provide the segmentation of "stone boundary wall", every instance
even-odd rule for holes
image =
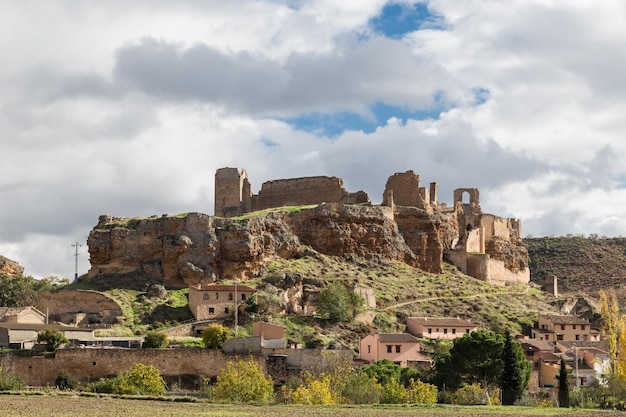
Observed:
[[[62,369],[78,380],[86,383],[101,378],[113,376],[120,372],[126,372],[135,362],[153,366],[160,370],[165,379],[173,380],[183,375],[201,375],[207,377],[214,377],[218,375],[220,369],[225,366],[227,362],[241,358],[248,359],[252,357],[267,374],[266,357],[245,355],[238,356],[225,354],[218,350],[185,348],[181,349],[107,349],[78,348],[74,349],[60,349],[52,356],[21,357],[8,353],[1,357],[2,371],[20,377],[26,385],[37,386],[54,385],[55,380]]]

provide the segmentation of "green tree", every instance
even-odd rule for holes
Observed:
[[[569,388],[568,375],[565,361],[562,357],[561,360],[558,378],[558,398],[560,407],[569,408],[570,402]]]
[[[230,339],[233,335],[230,329],[224,326],[217,324],[211,324],[204,329],[201,333],[201,337],[206,347],[213,349],[217,349],[221,348],[226,341]]]
[[[409,402],[409,394],[406,388],[396,379],[390,379],[384,386],[383,384],[382,394],[380,399],[380,403],[385,404],[401,404]]]
[[[143,346],[145,348],[166,348],[169,343],[167,333],[154,331],[147,333],[144,339]]]
[[[117,376],[113,384],[113,391],[117,394],[144,395],[161,396],[165,394],[165,382],[162,377],[159,370],[153,366],[140,363],[135,363],[128,371]]]
[[[354,292],[350,292],[342,283],[334,282],[327,285],[325,289],[321,291],[318,298],[317,311],[322,315],[334,322],[350,322],[361,309],[364,302],[363,298]]]
[[[229,361],[224,368],[220,369],[217,381],[213,386],[213,393],[216,399],[225,401],[238,402],[268,402],[271,398],[273,394],[273,382],[270,376],[266,377],[258,363],[251,359],[247,361],[240,360],[236,362]]]
[[[519,341],[513,340],[508,330],[505,335],[504,345],[502,353],[502,362],[503,368],[500,387],[502,391],[502,405],[513,405],[521,396],[528,384],[531,368],[530,362],[525,359]]]
[[[410,379],[407,391],[408,395],[408,402],[415,404],[435,404],[437,401],[437,395],[438,391],[436,386],[431,384],[425,383],[419,380]]]
[[[55,351],[62,345],[69,342],[69,341],[60,331],[49,328],[38,333],[37,340],[38,343],[46,343],[46,351],[51,352]]]
[[[31,276],[25,276],[6,274],[0,274],[0,305],[7,307],[23,307],[37,305],[39,292],[47,290],[53,290],[69,283],[68,279],[62,279],[52,276],[46,277],[38,280]]]
[[[369,376],[366,372],[358,371],[353,373],[342,388],[341,393],[342,402],[353,404],[375,404],[379,402],[382,392],[382,386],[378,384],[375,377]]]
[[[401,377],[402,369],[400,366],[387,359],[383,359],[374,362],[370,365],[363,366],[360,370],[369,376],[376,378],[377,382],[383,385],[385,385],[393,380],[399,382]]]

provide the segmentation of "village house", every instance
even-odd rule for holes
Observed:
[[[476,325],[467,320],[461,319],[459,317],[453,318],[416,317],[408,317],[406,320],[407,330],[409,334],[419,337],[434,339],[455,339],[478,329]]]
[[[44,324],[46,321],[46,315],[35,308],[30,306],[28,307],[0,307],[0,323],[19,323],[23,324],[27,323],[34,324]]]
[[[426,362],[430,360],[420,353],[420,344],[418,339],[413,335],[406,333],[378,333],[376,334],[371,334],[361,339],[359,350],[360,359],[370,363],[383,359],[387,359],[401,366],[406,367],[411,363],[420,362]]]
[[[189,308],[197,321],[205,320],[218,319],[231,317],[234,313],[235,305],[239,305],[249,299],[257,290],[251,287],[243,285],[204,285],[198,284],[189,286]]]
[[[540,315],[537,324],[532,330],[532,336],[536,339],[550,341],[596,341],[600,340],[600,333],[590,327],[589,320],[571,315]]]

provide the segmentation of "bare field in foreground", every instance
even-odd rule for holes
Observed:
[[[187,403],[163,401],[119,399],[107,397],[98,398],[71,396],[66,397],[48,396],[31,396],[1,395],[0,400],[0,415],[15,417],[48,416],[61,417],[88,416],[92,417],[111,416],[137,417],[142,416],[159,417],[168,416],[175,417],[198,416],[255,416],[262,415],[276,417],[315,417],[338,416],[363,417],[386,416],[400,417],[419,416],[529,416],[574,416],[578,417],[605,416],[624,416],[619,412],[605,412],[598,410],[572,410],[541,408],[513,407],[451,406],[408,406],[404,407],[364,406],[296,406],[274,405],[234,405],[203,403]]]

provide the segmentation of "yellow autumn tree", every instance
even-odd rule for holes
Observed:
[[[614,291],[610,290],[608,294],[601,290],[599,293],[601,310],[603,318],[602,335],[608,346],[611,370],[611,374],[621,380],[626,379],[626,316],[620,312],[619,305]]]

